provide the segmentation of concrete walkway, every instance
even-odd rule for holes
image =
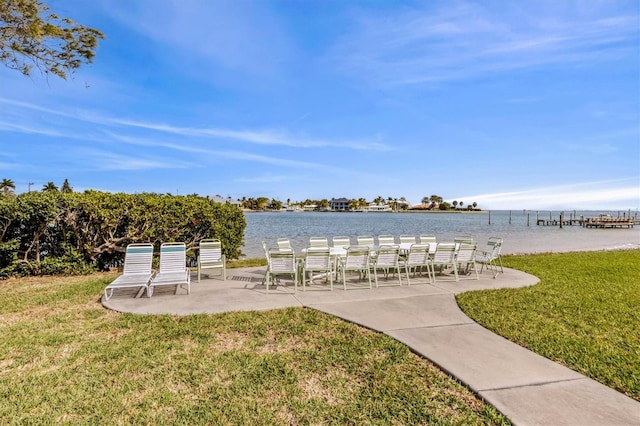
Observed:
[[[640,403],[576,372],[553,362],[488,331],[474,322],[459,309],[454,294],[472,290],[530,286],[538,282],[537,278],[522,272],[507,269],[494,280],[489,273],[481,274],[481,280],[465,280],[458,282],[438,282],[433,285],[421,278],[412,279],[410,288],[404,278],[403,286],[359,289],[351,282],[347,292],[338,284],[333,291],[321,290],[318,285],[296,293],[286,282],[266,294],[262,281],[264,268],[229,269],[226,282],[215,277],[198,282],[194,275],[190,295],[183,290],[164,288],[157,289],[152,298],[136,297],[136,291],[120,290],[103,306],[118,311],[145,314],[169,314],[218,313],[232,311],[265,310],[296,306],[316,309],[386,334],[409,346],[413,351],[430,360],[458,379],[516,423],[522,425],[640,425]]]

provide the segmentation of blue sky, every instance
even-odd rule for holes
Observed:
[[[50,180],[60,186],[66,177],[75,190],[96,189],[114,192],[149,192],[291,199],[404,197],[413,204],[432,194],[490,209],[638,209],[640,205],[640,7],[638,1],[363,1],[47,0],[54,12],[103,31],[107,38],[100,43],[94,63],[83,67],[67,81],[34,73],[32,79],[0,66],[0,177],[14,179],[18,193],[40,188]]]

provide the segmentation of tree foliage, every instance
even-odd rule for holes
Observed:
[[[94,58],[99,39],[104,39],[104,35],[99,31],[76,23],[68,18],[62,18],[51,12],[49,7],[37,0],[0,0],[0,59],[8,68],[18,70],[28,77],[31,73],[34,66],[45,74],[54,74],[66,80],[68,72],[72,72],[84,63],[91,63]]]
[[[221,204],[203,197],[150,194],[115,194],[93,191],[82,193],[51,192],[24,193],[14,197],[0,197],[0,277],[13,274],[42,273],[47,269],[68,273],[69,262],[84,273],[87,267],[102,269],[121,263],[127,245],[136,242],[151,242],[158,246],[163,242],[176,241],[186,242],[188,248],[195,247],[202,238],[220,238],[225,255],[229,258],[240,257],[246,223],[243,213],[236,205]]]

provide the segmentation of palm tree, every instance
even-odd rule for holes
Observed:
[[[428,205],[430,201],[430,198],[425,196],[426,197],[423,197],[421,201],[423,205]]]
[[[65,179],[61,188],[61,192],[64,193],[73,193],[73,189],[70,185],[68,181],[68,179]]]
[[[474,202],[473,201],[472,206],[475,210],[477,206],[477,204],[478,203]]]
[[[52,182],[48,182],[47,184],[43,186],[42,191],[43,192],[56,192],[58,191],[58,187]]]
[[[4,178],[0,183],[0,187],[4,196],[12,194],[15,190],[16,187],[14,181],[10,179]]]
[[[455,210],[456,207],[457,209],[458,201],[454,200],[452,203],[452,204]]]

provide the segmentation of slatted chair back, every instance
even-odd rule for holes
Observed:
[[[459,263],[465,263],[474,261],[477,244],[475,243],[464,243],[460,243],[460,244],[456,254],[456,261]]]
[[[346,257],[344,261],[344,269],[351,271],[356,270],[363,270],[369,268],[369,263],[370,251],[368,246],[352,246],[348,247]]]
[[[479,279],[479,275],[477,270],[476,261],[476,251],[477,243],[460,243],[456,255],[456,261],[460,269],[460,274],[462,279],[465,279],[467,275],[470,275],[472,267],[475,275],[475,279]],[[472,276],[469,278],[473,278]]]
[[[378,244],[379,246],[388,245],[394,245],[395,243],[395,237],[392,235],[379,235],[378,238]]]
[[[392,267],[394,268],[398,266],[399,256],[399,248],[394,246],[380,246],[378,250],[374,265],[377,268],[387,268]]]
[[[220,239],[206,239],[200,241],[199,246],[199,258],[201,264],[213,264],[217,263],[222,262],[223,253],[222,252],[222,245]]]
[[[151,243],[132,243],[127,246],[125,253],[125,258],[123,270],[123,275],[140,274],[150,274],[152,270],[153,251],[154,247]]]
[[[371,249],[375,246],[374,237],[372,236],[358,236],[357,239],[357,245],[360,246],[365,246]]]
[[[296,268],[295,255],[293,251],[282,251],[278,249],[270,248],[268,254],[269,268],[271,275],[279,274],[292,273],[292,274],[296,272]]]
[[[455,257],[455,251],[456,245],[453,243],[438,243],[433,257],[433,264],[453,264]]]
[[[342,273],[343,289],[347,290],[346,272],[359,272],[361,278],[367,277],[369,288],[372,288],[370,269],[370,250],[368,246],[365,245],[349,246],[345,258],[340,260],[340,269]]]
[[[412,244],[406,255],[406,257],[403,262],[406,272],[408,285],[411,285],[410,276],[410,272],[419,270],[421,274],[424,267],[426,267],[429,280],[430,283],[433,283],[432,277],[432,273],[430,265],[429,244]]]
[[[455,259],[456,253],[456,243],[438,243],[431,262],[432,267],[432,271],[434,271],[434,280],[436,280],[435,271],[436,266],[440,267],[441,272],[444,267],[452,267],[454,274],[454,278],[456,282],[459,280],[457,264]]]
[[[383,245],[378,248],[376,254],[377,254],[374,261],[373,268],[376,286],[377,287],[379,286],[378,275],[378,271],[382,270],[386,278],[388,278],[390,271],[398,274],[398,285],[401,285],[401,275],[399,259],[400,250],[398,246]]]
[[[429,244],[413,244],[409,250],[407,256],[406,261],[406,265],[410,267],[417,266],[423,266],[428,265],[429,257]]]
[[[185,243],[179,242],[172,242],[170,243],[162,243],[160,250],[160,264],[159,271],[160,273],[183,272],[186,270],[186,247]]]
[[[289,238],[279,238],[277,241],[278,248],[282,250],[292,249],[292,247]]]
[[[198,282],[200,282],[204,270],[211,269],[220,269],[223,280],[226,280],[226,258],[222,250],[222,242],[218,239],[202,239],[199,244],[199,250],[197,262]]]
[[[329,247],[328,238],[326,237],[311,237],[309,240],[309,246],[311,247],[315,247],[322,248]]]
[[[334,236],[332,239],[332,243],[333,247],[340,248],[344,248],[350,246],[351,244],[350,238],[347,236]]]
[[[437,243],[437,239],[435,235],[429,234],[421,234],[419,237],[419,243],[422,244],[433,244]]]
[[[454,242],[457,243],[468,243],[470,244],[474,242],[474,240],[473,236],[467,235],[460,235],[454,237]]]
[[[416,242],[416,237],[412,235],[400,235],[399,240],[401,244],[415,244]]]
[[[304,261],[304,266],[305,270],[320,271],[331,271],[331,261],[330,252],[329,248],[319,247],[311,247],[307,249]]]

